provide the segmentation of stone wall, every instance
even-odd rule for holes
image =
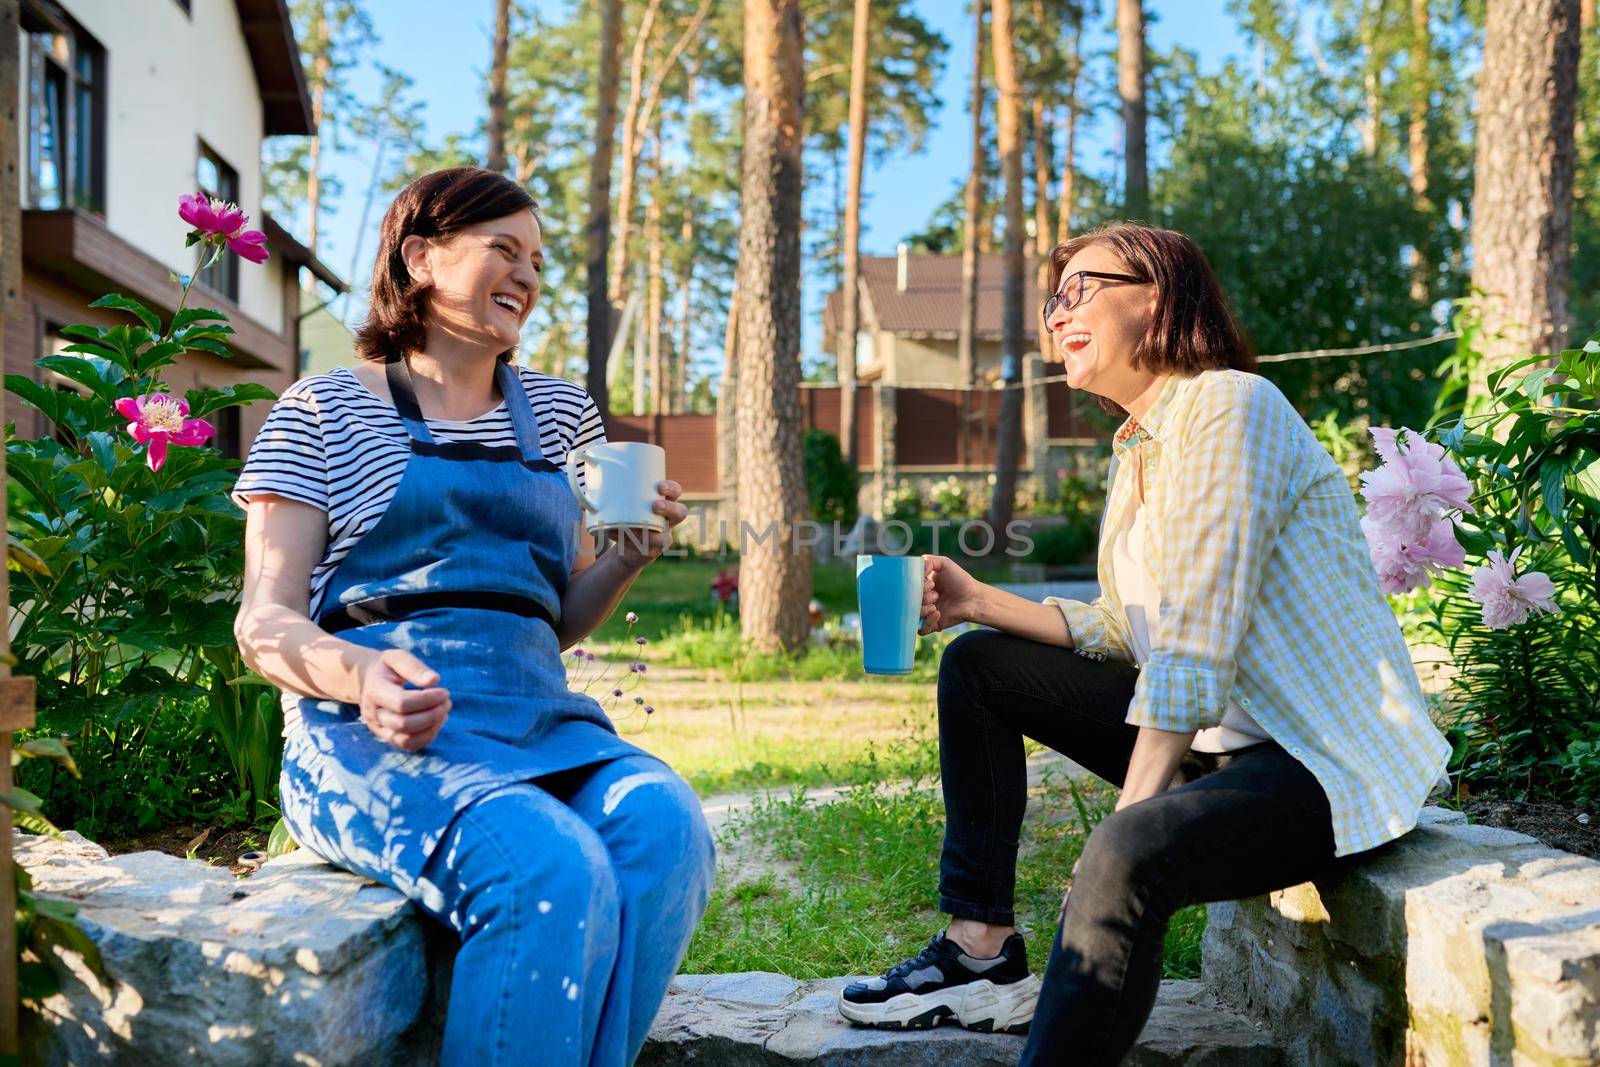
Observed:
[[[1203,946],[1204,980],[1212,992],[1248,1015],[1264,1020],[1296,1064],[1525,1064],[1542,1066],[1600,1064],[1600,863],[1544,847],[1526,835],[1468,823],[1457,813],[1428,808],[1417,831],[1349,864],[1334,877],[1255,899],[1212,906]]]
[[[1288,1065],[1600,1065],[1600,863],[1549,849],[1521,834],[1468,824],[1457,814],[1428,808],[1419,829],[1315,884],[1212,908],[1204,945],[1204,984],[1169,982],[1130,1063],[1218,1067]],[[453,938],[394,892],[293,852],[240,881],[220,868],[153,852],[114,856],[71,832],[61,841],[18,834],[15,847],[38,892],[73,901],[113,980],[104,983],[73,959],[61,992],[44,1003],[44,1025],[31,1025],[25,1063],[38,1064],[435,1063]],[[1013,1061],[1016,1038],[942,1030],[918,1036],[854,1031],[830,1007],[842,978],[807,984],[774,975],[680,977],[658,1019],[642,1063],[843,1064],[904,1063],[981,1064]]]

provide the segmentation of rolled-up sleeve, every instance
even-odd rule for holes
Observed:
[[[1090,602],[1052,597],[1045,597],[1044,603],[1054,606],[1062,612],[1071,636],[1074,649],[1089,654],[1103,655],[1131,663],[1134,657],[1125,621],[1119,614],[1111,609],[1105,597],[1101,596]]]
[[[1132,725],[1183,733],[1218,725],[1234,685],[1237,650],[1250,625],[1252,609],[1291,498],[1295,413],[1268,383],[1259,379],[1228,377],[1208,383],[1195,398],[1164,446],[1160,490],[1165,498],[1158,517],[1160,610],[1151,638],[1151,655],[1141,672],[1125,720]]]

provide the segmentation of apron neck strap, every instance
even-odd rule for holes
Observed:
[[[501,391],[511,417],[519,448],[525,462],[532,464],[544,459],[537,417],[531,407],[519,371],[508,363],[497,361],[496,372]]]
[[[519,449],[524,460],[530,464],[544,460],[537,418],[530,405],[518,371],[505,362],[496,360],[496,379],[511,418]],[[391,357],[386,363],[386,377],[396,408],[412,439],[426,443],[433,443],[433,438],[417,403],[411,372],[403,358]]]
[[[405,425],[409,435],[415,440],[430,444],[434,441],[418,405],[410,371],[403,358],[391,354],[386,363],[386,378],[395,407]]]

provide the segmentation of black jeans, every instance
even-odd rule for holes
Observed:
[[[1335,847],[1327,795],[1311,773],[1277,744],[1269,742],[1224,755],[1189,754],[1170,790],[1108,816],[1091,833],[1072,875],[1022,1064],[1117,1064],[1131,1049],[1152,1009],[1161,979],[1165,932],[1172,913],[1189,904],[1244,898],[1303,882],[1331,868]],[[1012,925],[1016,856],[1027,791],[1023,736],[1050,746],[1118,787],[1123,782],[1138,730],[1123,721],[1138,676],[1136,668],[992,631],[974,631],[958,637],[944,652],[939,675],[940,754],[947,825],[941,864],[940,908],[953,917]]]

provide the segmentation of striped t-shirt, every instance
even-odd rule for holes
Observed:
[[[342,368],[296,381],[276,400],[255,440],[231,495],[242,508],[253,494],[274,494],[317,507],[328,514],[328,544],[310,579],[310,617],[317,618],[323,595],[339,563],[377,522],[395,496],[410,453],[407,430],[394,407],[370,390],[350,369]],[[562,465],[570,448],[606,440],[598,408],[581,386],[524,368],[519,374],[539,425],[541,446],[547,459]],[[491,445],[516,445],[510,411],[502,404],[472,420],[426,420],[431,433],[440,442],[467,441]]]

